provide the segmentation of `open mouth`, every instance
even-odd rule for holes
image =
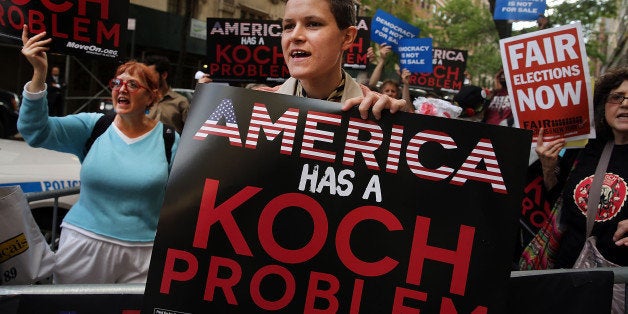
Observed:
[[[290,53],[291,58],[295,58],[295,59],[308,57],[311,56],[311,53],[301,50],[295,50]]]
[[[130,101],[127,97],[125,97],[122,96],[117,98],[117,102],[118,104],[127,105],[131,102]]]

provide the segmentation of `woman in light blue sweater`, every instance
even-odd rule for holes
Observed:
[[[164,198],[171,160],[167,160],[164,124],[145,116],[145,111],[159,98],[157,74],[141,63],[128,62],[120,66],[110,84],[116,116],[111,123],[86,152],[86,143],[91,136],[96,123],[103,115],[99,113],[82,113],[59,117],[48,117],[45,80],[48,66],[46,51],[51,39],[43,39],[46,33],[41,33],[29,38],[28,29],[25,25],[22,35],[23,45],[22,53],[33,66],[32,80],[25,85],[18,123],[19,130],[29,145],[74,154],[81,160],[81,191],[79,199],[64,219],[53,278],[55,283],[122,283],[145,282],[160,210]],[[179,137],[175,133],[170,158],[174,159]]]

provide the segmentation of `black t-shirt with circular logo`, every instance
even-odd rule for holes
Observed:
[[[596,167],[605,143],[591,140],[575,162],[575,167],[569,175],[562,192],[563,206],[560,219],[561,227],[565,228],[560,244],[555,268],[572,268],[584,244],[586,233],[586,211],[589,189],[592,182]],[[614,244],[612,237],[617,228],[619,222],[628,218],[626,202],[628,171],[628,145],[615,145],[613,150],[602,186],[602,191],[597,215],[592,234],[597,237],[597,247],[601,254],[607,259],[622,266],[628,266],[628,247],[623,246],[619,247]]]

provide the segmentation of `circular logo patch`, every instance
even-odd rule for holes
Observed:
[[[620,211],[626,199],[626,194],[627,190],[626,183],[622,178],[615,174],[611,173],[606,173],[601,189],[600,202],[598,206],[598,212],[596,216],[596,221],[606,221],[615,217]],[[576,185],[573,196],[575,202],[583,215],[586,216],[588,198],[589,190],[594,176],[589,176],[582,180]]]

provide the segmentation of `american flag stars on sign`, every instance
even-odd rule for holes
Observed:
[[[242,144],[240,137],[239,131],[232,100],[230,99],[223,99],[215,110],[197,132],[194,137],[194,139],[203,140],[210,134],[229,137],[231,145],[237,146],[241,146]],[[225,125],[220,125],[218,124],[224,117]]]

